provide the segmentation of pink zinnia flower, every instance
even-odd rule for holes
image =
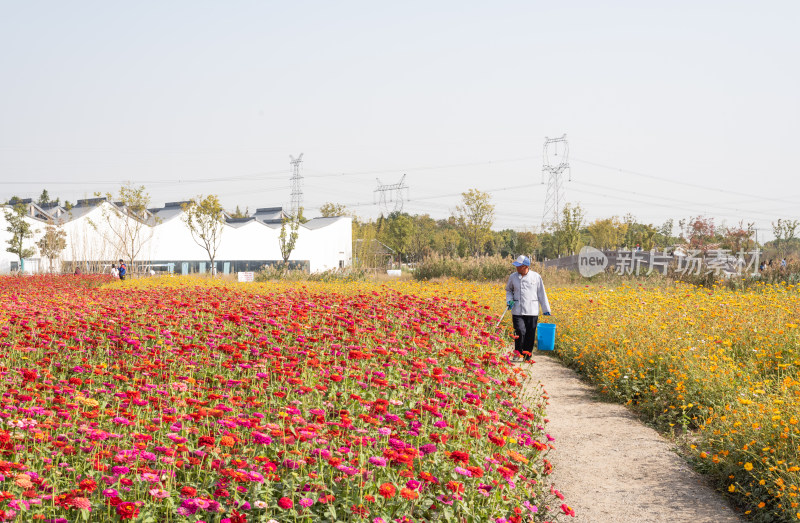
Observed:
[[[248,479],[253,482],[262,483],[264,482],[264,477],[263,475],[259,473],[254,471],[251,471],[247,473]]]
[[[307,508],[308,507],[312,506],[314,504],[314,500],[313,500],[309,498],[301,498],[298,503],[302,506]]]
[[[152,496],[161,499],[166,498],[170,496],[169,492],[163,489],[157,488],[153,488],[155,489],[150,489],[149,492]]]
[[[375,466],[384,467],[387,465],[387,460],[382,457],[374,456],[369,458],[369,463],[375,465]]]
[[[75,507],[82,510],[91,510],[91,503],[87,498],[83,497],[77,497],[72,500],[71,504]]]

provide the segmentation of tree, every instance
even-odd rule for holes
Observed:
[[[450,217],[448,220],[437,220],[437,227],[432,242],[433,248],[439,253],[444,256],[454,257],[459,254],[459,247],[463,240],[458,231],[455,217]]]
[[[130,264],[132,268],[134,262],[146,243],[152,238],[153,230],[147,223],[150,218],[147,209],[150,203],[150,197],[144,186],[134,187],[128,184],[122,186],[116,198],[110,192],[105,195],[110,205],[103,208],[102,216],[108,227],[103,229],[102,233],[114,246]],[[97,225],[90,222],[97,230]]]
[[[332,217],[345,216],[347,213],[345,205],[327,202],[321,206],[319,210],[322,217]]]
[[[279,243],[284,265],[286,267],[292,251],[294,250],[298,235],[299,226],[302,215],[302,206],[297,215],[293,217],[285,217],[282,219],[281,228],[279,236]]]
[[[11,233],[11,238],[7,239],[8,246],[6,251],[18,255],[20,266],[20,270],[24,272],[24,259],[29,258],[35,254],[35,249],[24,246],[25,240],[33,237],[33,230],[31,224],[25,220],[27,209],[26,205],[18,201],[12,208],[11,211],[5,210],[5,218],[8,223],[7,232]]]
[[[462,194],[462,204],[456,207],[456,216],[457,222],[463,233],[470,254],[479,255],[488,236],[490,235],[494,217],[494,206],[491,202],[491,195],[476,189],[471,189]]]
[[[533,257],[535,251],[539,248],[541,243],[539,237],[532,232],[527,231],[525,232],[518,233],[517,238],[517,252],[520,254],[525,254]]]
[[[728,249],[734,254],[741,252],[749,251],[754,242],[753,239],[755,232],[755,223],[751,222],[746,224],[741,220],[736,226],[724,228],[722,243],[723,247]]]
[[[235,211],[230,214],[232,218],[238,219],[245,218],[249,216],[249,207],[246,207],[245,212],[241,211],[240,207],[237,204]]]
[[[36,203],[41,206],[45,206],[51,204],[59,205],[60,199],[59,197],[54,200],[50,199],[48,191],[44,188],[38,199]]]
[[[624,242],[628,228],[628,224],[622,222],[615,216],[610,218],[598,219],[588,226],[587,230],[591,238],[592,246],[601,249],[614,249],[620,247]]]
[[[505,229],[492,234],[492,254],[499,254],[503,257],[509,257],[522,252],[519,249],[519,233],[511,229]]]
[[[396,212],[389,215],[387,219],[387,224],[383,231],[382,237],[387,245],[396,251],[401,259],[407,256],[412,245],[412,241],[415,231],[415,227],[414,220],[407,214]]]
[[[709,249],[713,248],[719,239],[714,222],[713,218],[707,218],[702,216],[698,216],[685,220],[679,220],[679,226],[681,233],[681,238],[687,245],[689,249],[700,251],[705,254]]]
[[[773,231],[775,238],[774,244],[778,252],[778,257],[784,258],[786,255],[787,248],[791,240],[795,238],[796,229],[800,226],[800,221],[796,220],[788,220],[778,219],[777,222],[773,222],[772,225]]]
[[[66,246],[66,232],[59,227],[49,225],[45,227],[45,232],[42,237],[36,244],[42,256],[48,258],[49,264],[49,272],[53,273],[53,261],[59,257]]]
[[[224,216],[224,211],[216,195],[209,195],[205,197],[199,195],[188,203],[182,205],[184,213],[183,219],[189,229],[194,241],[207,252],[213,274],[215,271],[215,257],[220,244],[225,223]]]
[[[555,224],[553,234],[554,246],[558,255],[576,253],[581,247],[581,231],[583,224],[585,214],[580,205],[572,205],[568,203],[563,207],[561,220]]]
[[[436,221],[427,214],[423,215],[418,215],[410,217],[414,223],[414,233],[411,238],[409,253],[409,258],[415,261],[420,261],[433,253],[434,237],[436,229]]]

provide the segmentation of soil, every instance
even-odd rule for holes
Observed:
[[[715,490],[679,456],[677,446],[643,424],[625,407],[598,399],[596,390],[581,380],[576,373],[561,364],[555,357],[541,352],[534,354],[534,365],[523,364],[530,376],[525,387],[543,387],[549,398],[547,407],[548,431],[555,439],[554,446],[548,457],[554,468],[550,481],[565,495],[565,502],[576,512],[576,518],[565,518],[576,523],[740,522],[744,521],[719,493]]]

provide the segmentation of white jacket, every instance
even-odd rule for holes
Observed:
[[[514,300],[515,304],[511,311],[513,315],[529,315],[538,316],[540,305],[543,313],[551,313],[550,308],[542,278],[539,274],[529,269],[527,274],[523,276],[516,272],[510,275],[506,287],[506,301]]]

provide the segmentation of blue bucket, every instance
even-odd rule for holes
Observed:
[[[556,324],[542,323],[537,326],[537,330],[538,350],[543,351],[553,351],[554,347],[556,330]]]

